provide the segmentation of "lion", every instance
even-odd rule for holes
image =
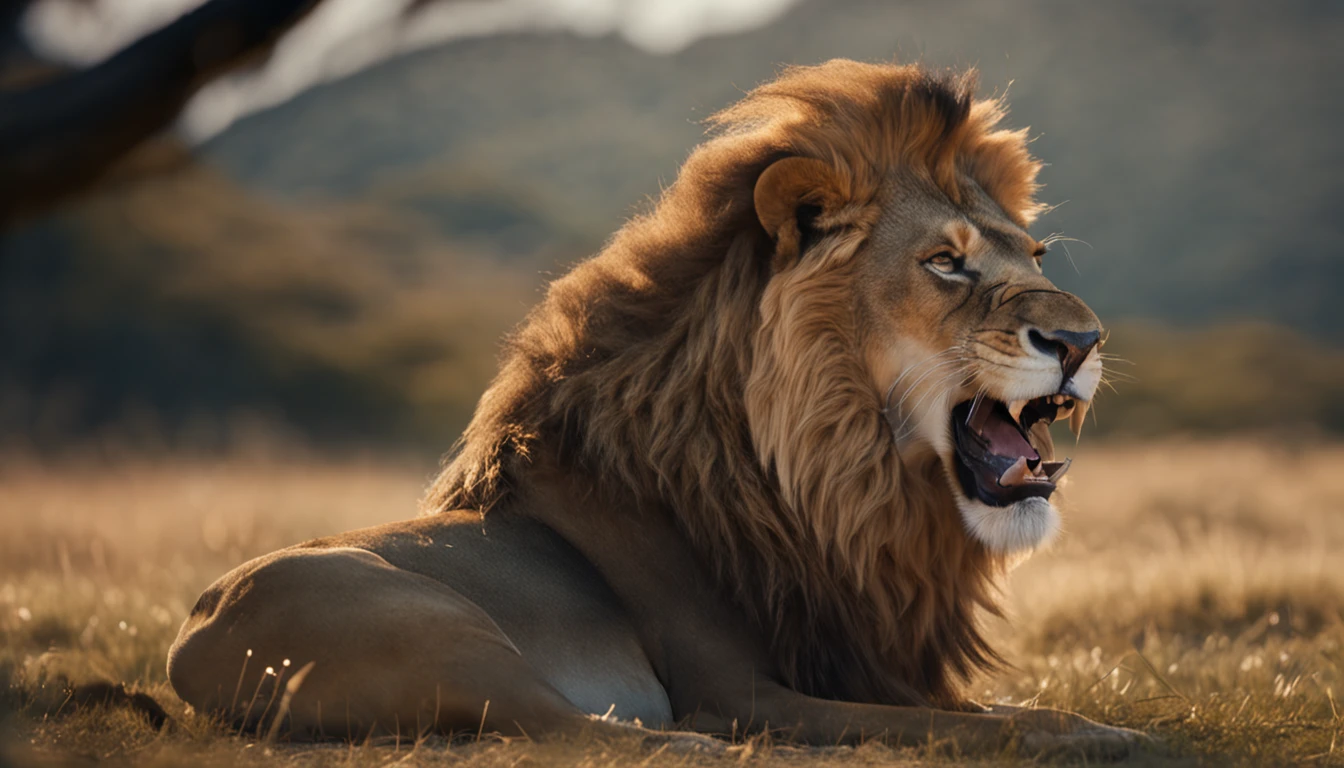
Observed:
[[[1056,288],[1041,272],[1046,246],[1025,229],[1043,210],[1025,130],[1001,129],[1004,102],[974,97],[974,73],[935,73],[921,66],[836,61],[788,70],[711,119],[716,133],[692,153],[652,211],[627,223],[601,252],[557,280],[507,343],[500,370],[415,519],[307,542],[245,563],[206,590],[182,628],[167,660],[171,686],[191,706],[249,728],[284,728],[293,735],[356,737],[378,732],[481,730],[534,737],[637,728],[723,735],[770,731],[801,743],[953,743],[963,751],[1079,749],[1090,754],[1123,755],[1147,737],[1060,711],[979,706],[959,691],[972,674],[1004,663],[978,628],[981,613],[1000,615],[995,586],[1012,562],[1049,541],[1060,525],[1052,496],[1069,464],[1055,458],[1048,426],[1065,418],[1077,432],[1102,376],[1100,321],[1080,299]]]

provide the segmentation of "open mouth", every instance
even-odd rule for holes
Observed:
[[[1049,498],[1072,461],[1044,461],[1031,442],[1030,429],[1038,423],[1050,424],[1056,420],[1069,417],[1075,432],[1081,427],[1081,417],[1087,406],[1065,395],[1056,394],[1006,403],[983,397],[963,402],[953,408],[951,415],[955,448],[956,473],[966,496],[992,506],[1003,507],[1032,497]]]

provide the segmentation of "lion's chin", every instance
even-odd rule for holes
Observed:
[[[1003,506],[992,506],[964,496],[958,499],[958,506],[963,520],[970,534],[993,552],[1009,555],[1039,548],[1049,543],[1059,532],[1060,516],[1053,504],[1047,498],[1031,497]]]

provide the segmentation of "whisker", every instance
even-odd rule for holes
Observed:
[[[921,366],[942,356],[954,353],[961,350],[961,344],[933,354],[906,368],[889,387],[884,398],[884,402],[883,412],[885,413],[890,410],[890,399],[895,390],[902,380],[912,372]]]
[[[971,343],[974,343],[1000,355],[1008,356],[1001,351],[985,342],[974,339],[971,339]],[[1003,365],[1006,367],[1014,367],[999,363],[998,363],[991,359],[980,355],[975,355],[976,358],[992,364]],[[1012,356],[1020,358],[1021,356]]]
[[[881,413],[890,418],[900,414],[902,405],[907,397],[918,388],[919,384],[930,375],[947,366],[956,364],[957,360],[945,360],[931,366],[912,382],[893,407],[889,400],[896,388],[895,382],[888,391],[887,402]]]
[[[946,372],[935,382],[931,383],[917,401],[913,403],[907,415],[897,428],[898,431],[905,426],[909,419],[930,394],[936,391],[943,383],[964,372],[956,369]],[[908,395],[914,391],[913,388],[905,394]]]
[[[895,406],[896,413],[899,414],[905,401],[918,387],[921,382],[936,371],[949,365],[957,365],[962,363],[961,358],[942,361],[931,367],[910,385]]]
[[[981,404],[988,390],[988,383],[983,383],[972,400],[972,405],[967,414],[967,422],[969,425],[969,420],[971,416]]]
[[[1093,246],[1086,241],[1070,236],[1066,236],[1061,233],[1052,233],[1041,242],[1047,246],[1056,242],[1073,242],[1080,243],[1092,248]]]
[[[925,393],[913,404],[908,413],[902,421],[893,431],[897,436],[898,443],[903,437],[903,432],[906,425],[925,401],[945,383],[960,374],[964,379],[968,372],[963,370],[954,370],[947,373],[927,388]]]
[[[1001,363],[983,358],[979,358],[980,362],[987,365],[991,365],[1002,369],[1018,371],[1039,372],[1039,369],[1035,369],[1022,366],[1017,366]]]
[[[1077,275],[1081,276],[1081,272],[1077,266],[1066,243],[1061,240],[1060,243],[1066,255],[1066,257]]]
[[[935,369],[928,371],[920,377],[900,397],[896,403],[896,417],[905,412],[906,399],[919,390],[919,382],[933,374]],[[936,386],[951,375],[956,375],[957,371],[956,366],[951,370],[943,370],[939,377],[938,381],[926,387],[926,391]]]
[[[930,387],[929,391],[912,407],[909,415],[906,420],[908,421],[918,410],[923,404],[926,399],[945,383],[950,380],[951,376],[947,376],[938,382],[938,386]],[[917,424],[911,424],[909,430],[901,430],[895,436],[895,440],[898,444],[913,435],[917,427]],[[961,380],[959,386],[964,386],[973,378],[973,374],[969,373]],[[945,396],[950,393],[951,389],[944,389],[941,394]]]

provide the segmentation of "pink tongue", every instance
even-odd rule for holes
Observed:
[[[994,414],[986,422],[980,431],[982,436],[988,441],[990,449],[994,454],[1007,457],[1025,457],[1031,460],[1039,459],[1039,455],[1023,437],[1015,426]]]

